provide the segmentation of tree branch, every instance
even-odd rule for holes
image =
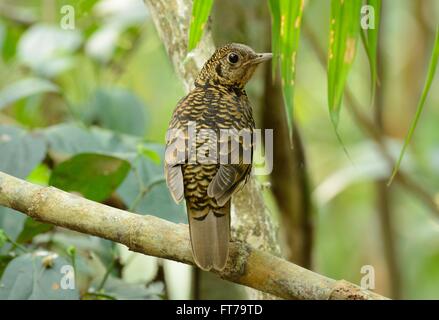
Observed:
[[[52,187],[44,187],[36,185],[0,172],[0,205],[15,209],[37,220],[73,230],[111,240],[126,245],[130,250],[162,258],[170,259],[188,264],[194,264],[190,247],[189,233],[187,225],[177,224],[149,215],[142,216],[94,202]],[[287,299],[386,299],[379,295],[362,289],[355,285],[343,280],[336,281],[297,266],[271,254],[254,248],[242,242],[232,242],[230,250],[230,258],[224,271],[218,274],[224,279],[251,287]]]

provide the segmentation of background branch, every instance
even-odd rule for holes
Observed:
[[[107,206],[60,190],[53,187],[42,187],[8,175],[0,171],[0,205],[22,212],[37,220],[107,239],[124,244],[133,251],[194,265],[190,245],[189,234],[187,225],[172,223],[153,216],[147,215],[143,216]],[[357,286],[343,280],[337,281],[328,278],[293,264],[271,254],[254,248],[242,242],[232,242],[230,250],[230,258],[224,271],[218,274],[224,279],[251,287],[287,299],[385,299],[382,296],[362,289]]]

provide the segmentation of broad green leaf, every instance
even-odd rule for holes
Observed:
[[[71,230],[57,230],[57,232],[53,234],[41,234],[37,239],[43,243],[51,242],[54,249],[58,252],[66,252],[71,246],[75,247],[76,253],[76,261],[78,265],[83,263],[79,261],[80,255],[87,256],[87,253],[92,252],[99,258],[101,264],[105,265],[109,265],[112,261],[114,257],[112,253],[112,242],[109,240],[85,234],[69,231]],[[82,271],[86,271],[84,266],[80,266]]]
[[[153,162],[147,157],[142,156],[137,159],[130,173],[121,185],[117,191],[122,199],[128,206],[133,211],[140,214],[150,214],[160,216],[158,217],[178,223],[186,222],[186,216],[183,204],[177,205],[172,198],[167,187],[164,177],[162,157],[159,165]],[[164,146],[149,146],[149,149],[161,155],[164,154]]]
[[[213,4],[213,0],[194,0],[192,8],[192,14],[189,33],[188,51],[193,50],[197,45],[201,38],[206,24]]]
[[[7,236],[14,240],[18,237],[23,227],[26,216],[20,212],[4,207],[0,207],[0,228],[5,232]],[[6,253],[11,246],[7,244],[0,248],[0,254]]]
[[[137,153],[137,145],[141,139],[135,137],[122,134],[108,130],[95,127],[86,128],[70,123],[66,123],[46,128],[41,132],[47,142],[50,151],[61,155],[68,156],[79,153],[101,153],[109,155],[114,155],[131,153],[134,157]]]
[[[379,30],[381,14],[381,0],[368,0],[367,2],[370,10],[368,12],[364,12],[366,15],[362,17],[362,22],[369,27],[366,31],[361,31],[362,41],[366,51],[368,57],[370,69],[371,87],[371,101],[374,101],[376,87],[378,78],[377,77],[377,54],[378,44]]]
[[[77,289],[64,286],[66,273],[63,267],[69,265],[68,261],[64,258],[56,254],[43,251],[38,251],[32,254],[28,253],[20,256],[12,260],[8,265],[2,276],[0,283],[0,300],[10,299],[21,300],[27,299],[32,300],[66,300],[79,299],[79,293]]]
[[[360,29],[360,11],[362,0],[331,0],[330,34],[329,39],[328,66],[328,102],[331,119],[336,129],[339,121],[339,115],[343,94],[348,74],[355,57],[358,37]]]
[[[25,32],[20,39],[17,49],[17,56],[19,60],[31,68],[37,74],[46,77],[50,77],[55,76],[73,66],[73,54],[80,46],[82,42],[82,36],[79,30],[64,30],[57,25],[41,24],[34,24],[29,28]]]
[[[138,137],[119,134],[100,128],[87,129],[71,124],[63,124],[45,129],[43,133],[48,143],[50,152],[67,156],[79,153],[90,152],[116,156],[130,162],[132,169],[116,191],[126,205],[134,211],[141,214],[152,214],[176,222],[186,222],[184,206],[175,204],[168,191],[164,180],[163,161],[164,147],[158,144],[146,143]],[[144,156],[142,150],[148,150],[148,156]],[[157,155],[161,156],[155,159]],[[150,156],[154,157],[153,161]]]
[[[21,243],[25,243],[29,242],[37,235],[43,233],[45,233],[53,229],[54,225],[39,222],[29,217],[26,218],[26,219],[22,230],[18,237],[17,236],[16,242]]]
[[[31,96],[32,95],[49,92],[58,92],[59,88],[54,84],[50,81],[39,78],[27,78],[11,84],[0,91],[0,110],[20,99]]]
[[[36,133],[29,133],[20,128],[14,126],[0,125],[0,171],[1,171],[19,178],[26,178],[31,172],[44,158],[46,154],[46,144],[42,137]]]
[[[126,161],[112,156],[97,154],[86,153],[79,154],[61,163],[54,168],[51,175],[49,183],[53,186],[70,192],[74,191],[91,200],[98,201],[102,201],[108,198],[115,189],[119,186],[126,176],[130,169],[130,164]]]
[[[439,58],[439,25],[436,31],[435,41],[432,54],[429,65],[426,80],[417,108],[414,118],[406,136],[403,147],[401,151],[398,159],[388,183],[389,186],[391,184],[399,169],[406,150],[410,142],[417,125],[425,104],[426,99],[435,76],[438,62]]]
[[[130,91],[118,88],[102,88],[97,90],[91,100],[87,105],[89,113],[87,121],[90,123],[97,124],[104,128],[110,129],[117,132],[139,136],[144,136],[146,129],[146,108],[142,101]]]

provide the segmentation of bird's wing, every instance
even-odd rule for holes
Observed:
[[[221,144],[219,149],[220,157],[226,155],[229,163],[225,164],[221,164],[215,176],[210,183],[207,190],[208,196],[215,198],[219,206],[222,206],[228,202],[233,194],[241,189],[245,184],[250,174],[251,170],[253,154],[253,147],[252,130],[249,129],[250,135],[247,139],[242,136],[236,134],[228,138],[227,144],[224,144],[224,139],[220,138],[220,142]]]
[[[166,138],[165,159],[164,171],[167,185],[174,200],[177,204],[184,198],[184,188],[182,166],[186,161],[187,157],[186,152],[186,144],[188,139],[187,134],[183,129],[172,129],[168,130]]]

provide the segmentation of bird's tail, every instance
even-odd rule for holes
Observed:
[[[187,203],[187,209],[190,231],[191,242],[193,255],[196,264],[203,270],[208,271],[213,268],[219,271],[223,270],[226,264],[229,250],[230,228],[230,201],[225,204],[225,206],[215,211],[210,210],[208,214],[201,218],[195,218],[196,214],[192,213],[189,205]]]

